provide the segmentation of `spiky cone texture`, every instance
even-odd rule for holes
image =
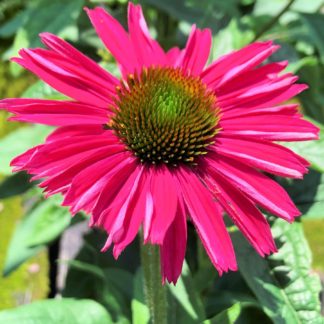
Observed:
[[[276,251],[268,222],[260,211],[259,207],[291,223],[300,213],[282,187],[265,173],[291,178],[302,178],[309,165],[306,160],[275,142],[315,140],[318,135],[318,128],[302,118],[295,104],[282,104],[308,87],[303,84],[296,84],[297,76],[283,72],[288,62],[279,62],[260,65],[279,47],[270,42],[257,42],[223,56],[206,67],[211,45],[211,33],[209,29],[201,30],[193,26],[184,50],[175,47],[165,52],[150,35],[140,6],[128,3],[128,32],[102,8],[85,9],[100,38],[115,58],[122,73],[122,80],[118,79],[63,40],[49,33],[39,35],[48,49],[22,49],[13,60],[72,100],[6,99],[1,101],[1,108],[13,113],[12,120],[52,125],[58,128],[46,138],[45,143],[32,148],[11,161],[15,171],[24,170],[33,175],[33,179],[41,179],[40,185],[48,195],[60,193],[64,196],[63,205],[69,206],[72,214],[82,210],[91,215],[90,225],[104,228],[109,235],[103,251],[113,245],[113,253],[116,258],[134,239],[141,226],[143,230],[145,243],[158,244],[160,248],[163,281],[176,282],[180,274],[185,254],[187,235],[187,218],[192,221],[213,264],[220,274],[237,268],[233,247],[223,219],[225,211],[262,257]]]

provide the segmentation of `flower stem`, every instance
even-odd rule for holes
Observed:
[[[143,270],[144,278],[144,292],[147,304],[149,308],[151,319],[151,324],[167,324],[167,304],[166,287],[162,283],[161,277],[160,262],[159,247],[154,245],[147,244],[145,245],[141,244],[141,258]]]
[[[258,40],[264,34],[274,26],[282,15],[290,8],[295,1],[296,0],[290,0],[283,9],[266,24],[261,29],[255,36],[253,40],[254,41]]]

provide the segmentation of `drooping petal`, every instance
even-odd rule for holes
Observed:
[[[153,244],[162,244],[164,240],[165,235],[169,227],[173,221],[176,214],[177,206],[177,194],[176,185],[172,175],[170,171],[166,166],[162,165],[161,167],[157,168],[153,168],[151,171],[151,191],[154,207],[153,216],[149,225],[149,230],[144,237],[145,241],[149,241]]]
[[[181,196],[177,196],[179,200],[177,206],[177,210],[175,218],[168,230],[165,236],[164,241],[160,248],[161,260],[162,279],[163,283],[167,280],[168,282],[176,284],[177,281],[181,273],[186,250],[187,234],[187,225],[185,209],[183,199]]]
[[[236,187],[232,185],[221,176],[212,170],[211,169],[209,175],[204,178],[209,188],[223,207],[233,221],[260,255],[264,256],[276,251],[276,249],[269,225],[265,218],[252,202],[243,195]]]
[[[9,99],[0,100],[0,109],[5,109],[10,112],[16,114],[9,119],[14,120],[56,126],[79,125],[86,124],[97,124],[102,125],[108,123],[108,115],[112,113],[107,109],[96,107],[89,104],[85,104],[68,101],[42,100],[41,99],[25,99],[15,98]]]
[[[140,226],[145,219],[151,219],[153,212],[153,200],[150,191],[150,175],[149,170],[145,168],[143,171],[140,182],[129,207],[123,224],[124,230],[118,241],[114,243],[114,254],[117,258],[129,243],[130,244],[135,238]]]
[[[267,142],[257,139],[251,140],[247,140],[243,138],[233,138],[221,136],[218,136],[215,144],[212,148],[216,153],[231,157],[252,167],[266,171],[280,176],[296,178],[301,178],[307,171],[306,166],[310,165],[305,160],[298,156],[292,151],[282,146],[267,141]]]
[[[261,173],[249,167],[230,158],[212,153],[210,153],[206,159],[211,168],[216,172],[226,177],[233,185],[237,187],[250,198],[264,208],[274,214],[290,222],[292,222],[296,216],[300,216],[300,213],[286,192],[278,183]]]
[[[109,219],[110,217],[110,228],[105,228],[109,234],[108,238],[102,250],[102,251],[106,251],[112,243],[118,243],[121,239],[124,234],[125,230],[124,224],[126,216],[126,214],[132,210],[131,201],[132,203],[133,198],[137,193],[143,170],[143,166],[137,166],[133,171],[130,176],[122,186],[118,193],[118,194],[112,202],[110,207],[106,211],[105,217]],[[114,256],[116,259],[121,251],[118,248],[113,250]]]
[[[193,222],[208,254],[213,264],[220,274],[229,270],[236,270],[237,268],[235,256],[231,240],[227,231],[221,214],[217,208],[216,203],[212,199],[212,195],[203,185],[195,174],[182,167],[177,174],[185,202]]]
[[[92,164],[80,172],[73,180],[62,204],[66,206],[71,206],[71,212],[75,213],[83,209],[90,202],[95,202],[110,176],[109,171],[113,170],[117,166],[121,167],[124,164],[132,165],[133,159],[128,152],[122,152]]]

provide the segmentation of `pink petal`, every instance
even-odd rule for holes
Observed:
[[[309,87],[303,84],[294,84],[292,85],[288,85],[276,90],[269,92],[264,92],[264,94],[260,93],[258,96],[251,96],[241,100],[234,101],[230,101],[222,100],[221,107],[223,111],[232,109],[236,109],[238,108],[244,111],[244,110],[252,108],[256,108],[269,107],[276,105],[288,100],[297,95]]]
[[[274,214],[290,222],[292,222],[296,216],[300,216],[300,213],[284,189],[278,184],[263,174],[245,165],[227,157],[212,153],[210,153],[206,159],[210,167],[216,172],[226,177],[230,182],[232,184],[237,187],[250,198],[264,208]]]
[[[302,178],[307,171],[306,166],[310,165],[303,159],[302,159],[290,150],[282,146],[269,142],[262,141],[257,139],[251,140],[233,138],[218,136],[216,143],[213,149],[216,153],[230,157],[231,157],[252,167],[260,169],[283,177]]]
[[[97,64],[96,62],[90,59],[67,42],[54,35],[50,33],[45,32],[40,34],[41,40],[47,47],[66,59],[69,60],[73,59],[74,63],[79,67],[85,68],[81,70],[90,76],[91,79],[96,80],[104,87],[112,90],[119,84],[119,80]]]
[[[99,195],[102,190],[107,183],[110,176],[109,172],[117,166],[121,168],[124,164],[129,165],[133,162],[133,159],[128,152],[123,152],[106,158],[90,165],[79,173],[73,180],[63,202],[63,206],[71,206],[71,212],[75,213],[82,209],[92,201],[91,207],[96,202]]]
[[[49,51],[38,49],[40,50],[34,50],[24,49],[19,52],[21,58],[13,58],[12,60],[29,70],[58,91],[76,100],[84,103],[101,107],[106,107],[112,103],[111,93],[109,91],[105,91],[102,87],[93,83],[93,81],[83,77],[79,74],[77,74],[66,67],[67,62],[54,53],[49,53]],[[55,57],[55,62],[49,56]],[[73,65],[75,69],[79,67],[74,65]]]
[[[147,169],[144,169],[142,174],[141,179],[135,194],[130,205],[126,216],[124,222],[123,226],[124,230],[122,235],[116,243],[115,241],[114,250],[114,254],[117,258],[129,243],[130,244],[135,238],[140,226],[144,219],[151,219],[153,212],[153,200],[151,196],[150,189],[150,175]]]
[[[208,29],[201,30],[197,29],[195,25],[193,25],[192,29],[187,42],[186,46],[184,50],[184,54],[181,66],[186,71],[191,75],[199,75],[203,69],[208,59],[210,51],[211,45],[211,41],[212,37],[211,35],[211,31]]]
[[[122,67],[123,72],[127,74],[134,73],[136,69],[140,72],[140,66],[136,56],[132,41],[130,39],[127,33],[118,21],[106,12],[103,8],[98,7],[92,10],[92,9],[85,8],[85,9],[95,29],[102,41],[118,62]]]
[[[299,115],[295,117],[287,116],[280,114],[273,115],[265,113],[265,114],[260,113],[252,116],[244,116],[232,119],[221,120],[219,125],[223,130],[224,134],[227,136],[238,136],[253,139],[260,139],[274,141],[296,141],[313,140],[318,138],[319,129],[311,123],[305,120],[301,119]]]
[[[14,120],[57,126],[88,124],[98,124],[102,125],[107,123],[109,111],[106,109],[95,107],[88,104],[85,104],[68,101],[42,100],[41,99],[12,99],[8,99],[0,100],[0,109],[4,109],[16,115],[9,119]]]
[[[153,40],[151,37],[140,5],[135,5],[129,1],[128,6],[128,25],[130,38],[133,44],[134,49],[136,54],[137,60],[141,65],[147,67],[153,65],[158,66],[162,66],[166,64],[166,58],[165,54],[163,50],[160,46],[157,41]]]
[[[176,214],[178,200],[176,186],[172,175],[170,171],[166,166],[162,165],[162,166],[156,168],[152,168],[151,173],[151,192],[153,200],[154,208],[153,216],[149,228],[148,236],[149,237],[144,237],[146,243],[148,240],[153,244],[162,244],[164,240],[164,237],[169,227],[173,221]]]
[[[166,54],[166,58],[169,66],[171,66],[178,67],[181,63],[183,59],[184,51],[186,50],[181,50],[177,47],[172,47]]]
[[[216,88],[215,89],[216,94],[223,96],[227,94],[230,94],[234,92],[239,91],[239,93],[243,93],[247,89],[253,87],[257,85],[270,83],[278,78],[278,73],[282,71],[287,67],[288,61],[281,61],[283,62],[278,62],[267,64],[258,68],[246,71],[240,74],[236,77],[232,79],[228,82]]]
[[[220,274],[229,270],[236,270],[237,268],[235,256],[232,244],[221,214],[217,208],[216,204],[212,199],[212,195],[203,185],[194,173],[183,168],[181,168],[177,173],[178,178],[186,205],[188,209],[192,220],[196,228],[204,246],[212,262]]]
[[[239,108],[239,107],[222,111],[222,120],[230,119],[234,119],[247,116],[256,116],[261,114],[262,116],[268,115],[270,119],[272,115],[291,116],[291,117],[295,116],[299,114],[298,109],[298,104],[285,104],[287,105],[283,105],[271,107],[252,107],[244,109]]]
[[[214,193],[215,197],[221,204],[231,218],[248,240],[261,256],[264,256],[276,251],[276,249],[269,225],[265,218],[252,202],[234,186],[232,185],[221,176],[211,170],[209,173],[210,177],[206,176],[205,180],[210,190]]]
[[[205,69],[201,75],[202,79],[210,87],[214,89],[217,88],[246,71],[252,69],[260,64],[276,50],[278,49],[278,46],[273,46],[271,42],[255,42],[237,51],[233,52],[221,57]]]
[[[187,234],[187,225],[185,209],[183,199],[179,194],[178,199],[177,210],[175,218],[168,230],[165,236],[164,241],[160,248],[161,260],[162,279],[163,283],[167,280],[168,282],[176,284],[177,281],[181,273],[186,250]]]
[[[127,214],[131,213],[133,208],[132,201],[134,201],[134,198],[138,192],[139,185],[141,178],[143,170],[143,165],[136,167],[135,169],[122,187],[119,192],[115,199],[112,203],[109,209],[109,217],[114,220],[109,231],[109,236],[104,247],[103,247],[102,251],[106,251],[112,243],[119,243],[127,230],[124,225]],[[120,246],[117,246],[117,249],[115,246],[113,252],[115,258],[117,258],[121,252]]]

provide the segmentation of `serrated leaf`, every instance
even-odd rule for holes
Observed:
[[[70,223],[70,216],[66,208],[58,206],[57,200],[53,197],[39,204],[37,207],[28,212],[16,227],[8,249],[3,274],[7,275],[17,268],[24,262],[37,253],[46,245],[58,237],[61,233]]]
[[[92,300],[77,300],[64,298],[59,300],[49,300],[39,301],[10,310],[7,310],[0,312],[0,323],[16,323],[25,324],[29,323],[38,324],[54,324],[58,323],[67,324],[85,324],[83,323],[92,324],[113,323],[108,313],[102,305]]]
[[[233,239],[237,248],[237,257],[240,271],[251,289],[255,294],[259,301],[265,313],[272,319],[274,323],[311,323],[315,324],[323,322],[320,311],[319,293],[321,289],[319,277],[311,271],[311,253],[303,233],[302,225],[297,222],[289,224],[278,218],[273,227],[275,238],[280,246],[279,252],[266,259],[260,257],[246,241],[238,231],[233,234]]]
[[[53,128],[46,126],[38,125],[36,126],[31,126],[20,128],[12,132],[0,140],[0,148],[1,146],[0,155],[1,166],[0,169],[0,173],[6,175],[11,175],[12,171],[10,165],[11,160],[15,157],[32,147],[37,145],[41,143],[50,132]]]

